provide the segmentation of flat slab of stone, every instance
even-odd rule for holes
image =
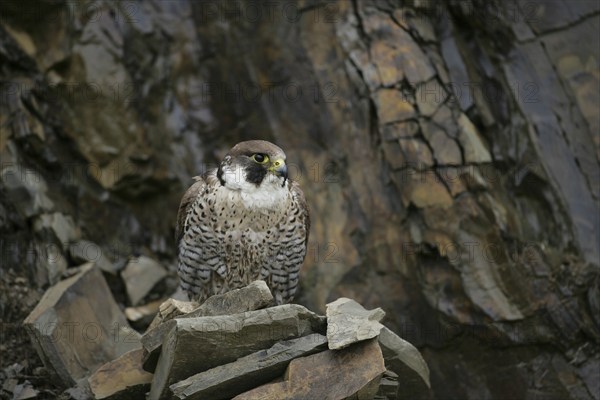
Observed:
[[[149,257],[141,256],[129,261],[129,262],[122,272],[121,276],[125,284],[128,296],[133,306],[139,305],[141,301],[152,289],[156,284],[166,277],[167,271],[156,261]]]
[[[149,391],[152,378],[152,374],[147,372],[142,369],[142,356],[143,350],[139,348],[126,353],[120,357],[100,367],[88,380],[89,387],[95,399],[100,400],[126,400],[140,398],[144,398],[145,394]]]
[[[224,316],[210,316],[190,318],[180,318],[173,320],[174,326],[165,338],[155,373],[149,400],[169,398],[169,386],[193,375],[223,364],[229,363],[257,351],[268,348],[280,341],[304,336],[314,333],[323,333],[325,329],[325,319],[299,305],[287,304],[265,309]]]
[[[25,320],[24,324],[35,348],[45,365],[56,372],[66,386],[73,386],[77,380],[86,377],[104,364],[131,350],[140,347],[139,334],[130,328],[126,319],[116,303],[100,270],[92,262],[80,267],[79,272],[71,277],[59,282],[47,290],[38,304]]]
[[[376,339],[354,344],[346,349],[334,351],[328,350],[309,356],[296,359],[289,364],[283,381],[267,384],[236,396],[233,400],[260,400],[303,399],[310,400],[317,399],[340,400],[349,398],[354,399],[370,399],[374,397],[378,389],[380,378],[386,370],[381,350]]]
[[[212,316],[236,314],[260,309],[274,304],[274,299],[265,281],[257,280],[245,287],[222,294],[212,296],[199,306],[194,302],[184,302],[172,299],[168,300],[159,307],[159,313],[142,338],[142,344],[147,353],[144,358],[144,368],[151,373],[155,370],[162,343],[166,334],[173,328],[174,324],[171,320],[175,318],[193,318],[205,316]]]
[[[330,350],[337,350],[348,346],[353,343],[364,340],[370,339],[376,337],[384,326],[378,322],[385,316],[385,312],[380,308],[372,310],[367,310],[354,300],[342,297],[331,303],[327,304],[327,332],[328,346]]]
[[[318,334],[310,335],[277,343],[267,350],[262,350],[239,359],[231,363],[220,366],[192,376],[187,379],[169,386],[174,398],[179,399],[195,400],[210,399],[215,400],[228,399],[262,384],[269,382],[283,374],[290,361],[299,357],[307,356],[325,349],[327,340],[325,336]]]
[[[399,396],[400,399],[427,399],[431,398],[430,383],[430,375],[428,366],[420,353],[412,344],[401,338],[385,326],[381,331],[378,339],[387,368],[397,374],[400,383]]]

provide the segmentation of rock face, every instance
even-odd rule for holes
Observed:
[[[85,377],[102,365],[133,349],[141,347],[139,335],[129,327],[126,319],[119,309],[99,269],[90,263],[82,266],[79,273],[56,284],[48,290],[35,308],[24,322],[33,343],[46,366],[56,372],[67,386],[71,386],[78,380]]]
[[[600,335],[599,201],[600,197],[599,74],[599,6],[597,1],[326,1],[252,2],[186,1],[98,2],[0,1],[0,223],[1,285],[11,269],[40,293],[60,280],[63,273],[84,262],[70,246],[82,241],[97,244],[105,258],[100,267],[120,272],[132,255],[146,254],[169,267],[164,297],[176,287],[174,226],[179,200],[193,177],[214,166],[225,150],[242,139],[269,139],[287,151],[291,177],[300,181],[311,210],[312,225],[308,255],[300,277],[299,303],[322,314],[326,303],[341,297],[353,298],[370,310],[379,306],[386,311],[386,325],[423,350],[432,373],[431,384],[437,398],[527,398],[594,399],[598,386],[590,371],[597,370]],[[2,320],[18,326],[33,307],[13,315],[17,300],[2,308]],[[0,359],[2,368],[15,361],[13,353]],[[22,336],[23,330],[11,329],[11,338]]]

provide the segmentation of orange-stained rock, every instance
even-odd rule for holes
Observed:
[[[100,367],[88,380],[89,385],[92,393],[97,400],[104,399],[116,400],[120,399],[127,400],[125,399],[143,398],[145,393],[149,391],[152,378],[152,374],[143,370],[142,365],[142,359],[143,349],[139,348],[128,352],[113,361],[107,363]]]
[[[345,349],[336,351],[329,350],[313,355],[293,360],[288,367],[283,381],[270,383],[236,396],[234,400],[278,400],[282,399],[307,400],[321,399],[338,400],[349,398],[370,399],[377,393],[380,378],[386,370],[381,350],[376,339],[355,344]]]

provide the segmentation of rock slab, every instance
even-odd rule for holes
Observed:
[[[260,309],[273,304],[274,299],[265,281],[257,280],[245,287],[222,294],[212,296],[199,306],[194,302],[184,302],[172,299],[168,300],[159,307],[159,313],[142,338],[142,344],[146,352],[144,359],[144,368],[151,373],[155,370],[161,346],[166,335],[175,325],[172,319],[177,318],[188,318],[236,314]]]
[[[144,398],[145,393],[149,391],[152,378],[152,374],[147,372],[142,369],[142,356],[143,350],[139,348],[126,353],[115,360],[103,365],[88,379],[88,382],[91,392],[96,400],[126,400],[140,398]]]
[[[322,399],[335,400],[340,400],[348,398],[357,399],[372,399],[377,392],[380,378],[386,370],[381,350],[376,339],[357,343],[342,350],[334,351],[328,350],[309,356],[293,360],[288,367],[283,381],[264,385],[234,397],[235,400],[279,400],[283,399],[306,400]]]
[[[121,275],[125,284],[128,296],[132,305],[135,306],[139,305],[141,301],[152,289],[156,284],[166,277],[167,273],[165,269],[157,262],[151,258],[143,256],[130,260]]]
[[[45,365],[56,372],[66,386],[72,386],[78,380],[86,377],[104,364],[131,350],[140,347],[139,335],[129,327],[127,320],[118,307],[100,270],[91,263],[83,265],[77,274],[56,284],[48,289],[38,304],[25,320],[24,324],[35,348]]]
[[[299,357],[307,356],[326,348],[327,341],[325,336],[318,334],[313,334],[300,338],[277,343],[267,350],[262,350],[239,359],[231,363],[220,366],[192,376],[169,387],[175,399],[199,400],[206,399],[218,400],[228,399],[262,384],[266,383],[283,374],[290,361]]]
[[[397,335],[386,327],[383,327],[378,338],[379,342],[387,368],[399,376],[400,380],[400,389],[398,393],[398,399],[427,399],[431,398],[430,383],[430,375],[428,366],[418,350],[411,344]]]
[[[367,310],[354,300],[342,297],[331,303],[327,304],[327,333],[328,345],[330,350],[337,350],[348,346],[353,343],[364,340],[370,339],[378,336],[380,331],[384,326],[378,322],[385,316],[385,312],[380,308],[372,310]]]

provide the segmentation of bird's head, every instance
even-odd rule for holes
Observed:
[[[223,186],[234,190],[253,191],[261,187],[283,188],[287,182],[288,172],[285,154],[282,149],[270,142],[261,140],[253,140],[241,142],[234,146],[223,159],[217,171],[217,176]]]

